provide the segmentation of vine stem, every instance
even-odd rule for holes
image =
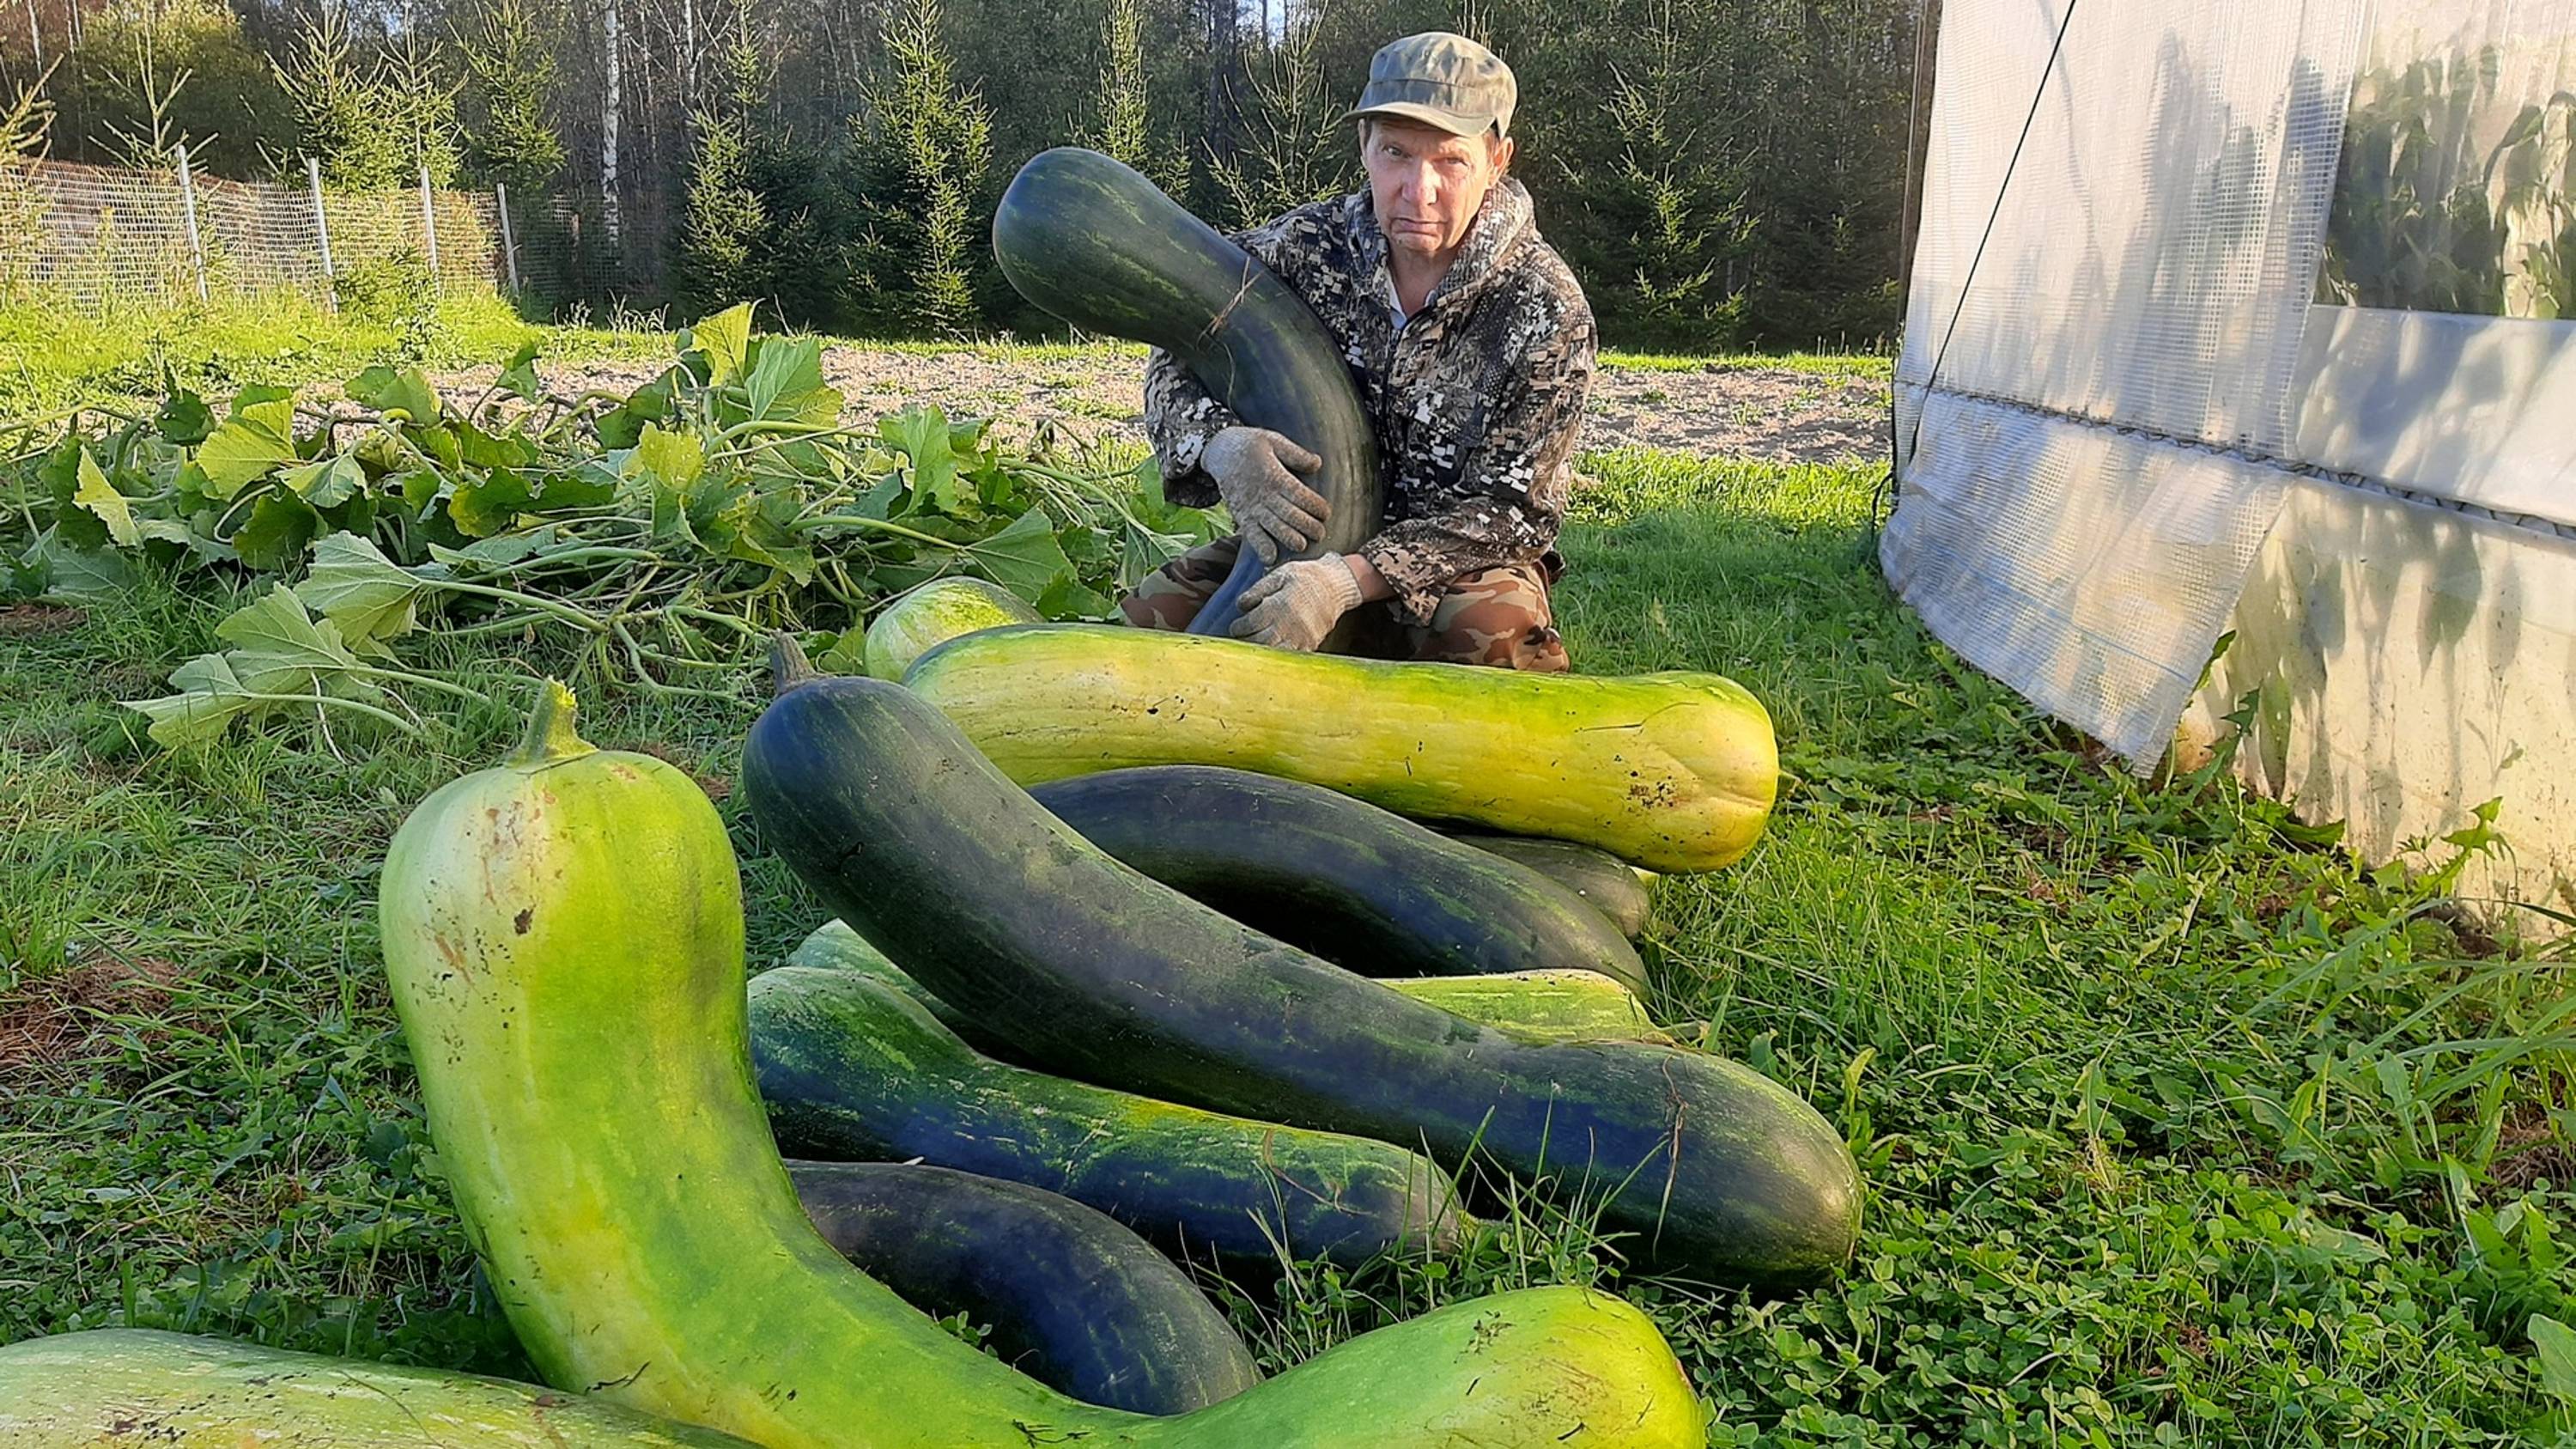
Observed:
[[[424,580],[422,587],[491,598],[532,608],[552,615],[595,634],[605,634],[608,626],[589,614],[546,598],[517,591],[453,580]]]
[[[325,705],[354,711],[377,719],[394,727],[412,739],[426,739],[425,733],[414,724],[382,708],[359,701],[318,694],[285,694],[238,691],[224,691],[208,697],[227,700],[245,700],[260,703]]]
[[[653,678],[646,666],[645,651],[621,623],[613,627],[614,636],[623,644],[635,674],[637,684],[648,692],[658,695],[703,698],[739,706],[742,702],[737,696],[720,692],[664,683]]]
[[[538,554],[509,564],[496,566],[494,571],[500,573],[542,572],[556,565],[602,559],[629,561],[661,562],[661,556],[651,551],[607,545],[596,545]]]
[[[756,639],[766,639],[767,632],[736,616],[685,605],[674,604],[665,606],[663,612],[724,626]]]
[[[754,418],[721,430],[717,438],[726,443],[756,434],[785,434],[792,441],[816,441],[838,437],[875,435],[874,422],[867,425],[840,425],[824,428],[790,419]],[[714,456],[727,456],[743,450],[726,448]]]
[[[798,533],[811,532],[827,527],[850,527],[886,533],[958,551],[966,551],[970,546],[887,521],[860,516],[832,514],[797,520],[792,526]]]
[[[505,760],[506,764],[522,768],[537,768],[594,753],[596,749],[576,733],[577,702],[571,690],[558,680],[545,679],[519,746]]]
[[[419,685],[463,699],[480,703],[488,697],[484,693],[428,675],[359,664],[338,666],[341,672],[353,674],[363,677]]]

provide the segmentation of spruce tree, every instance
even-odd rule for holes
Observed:
[[[319,161],[326,183],[340,189],[385,189],[405,185],[408,158],[393,110],[373,67],[357,54],[342,9],[330,0],[321,0],[299,18],[286,57],[272,61],[279,84],[289,97],[300,153]]]
[[[30,280],[50,200],[27,173],[27,164],[42,157],[55,108],[43,88],[54,72],[50,65],[0,110],[0,300],[14,297]]]
[[[1099,116],[1086,138],[1092,147],[1136,169],[1168,194],[1182,196],[1189,181],[1187,163],[1177,148],[1155,133],[1150,102],[1149,73],[1146,60],[1144,0],[1108,0],[1103,18],[1103,56],[1097,88]]]
[[[751,34],[747,6],[737,0],[725,44],[715,58],[715,75],[689,119],[692,142],[677,263],[677,282],[684,313],[699,317],[768,293],[768,217],[763,196],[754,184],[751,127],[767,86],[767,65]]]
[[[156,170],[168,168],[182,144],[199,172],[246,177],[258,171],[262,143],[281,140],[286,117],[266,59],[255,49],[239,15],[223,0],[121,0],[98,6],[88,18],[85,44],[69,54],[59,78],[66,117],[78,116],[81,135],[60,137],[90,159]]]
[[[455,38],[470,79],[469,97],[477,114],[467,140],[467,156],[480,176],[502,182],[515,193],[531,196],[545,188],[564,168],[567,151],[551,117],[559,70],[556,51],[564,39],[560,12],[542,11],[528,0],[486,0]]]
[[[977,321],[984,235],[989,226],[988,173],[991,162],[991,113],[978,92],[958,82],[942,39],[940,0],[900,0],[884,35],[885,70],[867,89],[864,106],[853,122],[852,175],[862,228],[849,249],[853,306],[870,327],[947,336],[964,334]]]
[[[456,106],[462,82],[452,74],[432,39],[418,30],[407,30],[382,53],[374,90],[386,121],[393,131],[405,183],[415,183],[424,170],[433,186],[453,186],[463,165],[463,139]]]
[[[193,135],[178,118],[177,106],[193,75],[189,67],[172,61],[163,42],[164,27],[156,15],[128,17],[118,44],[103,46],[90,54],[113,57],[104,76],[108,95],[123,103],[124,118],[104,118],[93,142],[118,165],[140,170],[168,170],[185,151],[202,167],[202,143],[214,138]]]
[[[1291,17],[1280,37],[1243,69],[1244,85],[1233,97],[1240,121],[1230,150],[1208,142],[1206,160],[1225,221],[1238,229],[1260,225],[1299,205],[1341,194],[1355,185],[1358,170],[1353,132],[1339,120],[1345,106],[1327,84],[1322,58],[1323,8],[1320,4]]]
[[[1645,345],[1685,348],[1736,345],[1740,336],[1741,297],[1730,295],[1724,269],[1750,238],[1752,227],[1742,202],[1748,178],[1743,154],[1693,120],[1692,94],[1698,90],[1674,0],[1649,0],[1627,64],[1612,65],[1610,94],[1599,105],[1599,124],[1619,150],[1585,178],[1581,193],[1595,217],[1620,229],[1627,268],[1593,304],[1622,323],[1627,336]]]

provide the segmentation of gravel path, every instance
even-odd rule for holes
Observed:
[[[1582,446],[1586,450],[1635,446],[1779,462],[1873,461],[1885,456],[1887,389],[1876,381],[1835,378],[1779,368],[1711,363],[1694,369],[1604,367],[1597,376]],[[836,345],[824,354],[826,381],[842,390],[855,416],[893,412],[913,403],[934,403],[954,415],[988,415],[1021,432],[1048,423],[1084,436],[1135,435],[1139,421],[1139,360],[1134,352],[1105,347],[1046,352],[967,349],[928,353]],[[645,364],[546,364],[539,371],[555,392],[632,389],[659,369]],[[478,391],[497,371],[488,367],[441,376],[441,389]]]

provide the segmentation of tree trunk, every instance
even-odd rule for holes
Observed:
[[[1229,99],[1240,55],[1239,0],[1208,0],[1208,67],[1203,130],[1204,144],[1217,156],[1229,156],[1233,150]]]
[[[621,114],[621,47],[618,0],[604,0],[601,11],[603,34],[603,95],[601,156],[602,218],[608,247],[613,254],[621,246],[620,183],[618,143]]]

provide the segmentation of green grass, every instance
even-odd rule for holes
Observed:
[[[2442,879],[2363,869],[2216,776],[2139,784],[1952,657],[1888,598],[1867,551],[1871,469],[1744,467],[1636,452],[1588,458],[1558,603],[1580,667],[1595,673],[1692,666],[1738,677],[1772,708],[1793,782],[1761,847],[1721,874],[1661,881],[1650,947],[1659,1013],[1799,1089],[1849,1132],[1873,1191],[1859,1256],[1838,1284],[1781,1301],[1612,1275],[1583,1222],[1535,1205],[1504,1215],[1518,1241],[1469,1261],[1293,1273],[1231,1305],[1275,1363],[1465,1290],[1529,1281],[1612,1281],[1657,1314],[1735,1445],[2466,1445],[2548,1442],[2527,1319],[2570,1316],[2576,1281],[2550,1236],[2570,1218],[2561,962],[2484,954],[2435,920]],[[149,693],[232,603],[152,588],[55,631],[0,638],[0,1340],[124,1321],[310,1348],[524,1373],[471,1270],[383,989],[372,921],[376,871],[393,825],[428,789],[500,752],[541,653],[450,656],[494,698],[452,720],[438,751],[246,743],[196,755],[141,748],[113,699]],[[594,699],[588,730],[601,745],[657,748],[727,795],[745,714],[627,697]],[[755,965],[775,959],[822,913],[741,831]]]
[[[214,397],[247,383],[295,386],[334,385],[375,362],[420,363],[434,370],[493,363],[533,339],[551,364],[603,361],[660,362],[669,358],[669,329],[632,323],[614,328],[529,323],[492,293],[463,294],[407,311],[336,310],[304,292],[283,290],[255,297],[219,298],[210,305],[154,305],[94,312],[51,303],[0,301],[0,423],[53,416],[74,407],[157,405],[165,367],[180,384]],[[931,357],[958,352],[1093,373],[1142,366],[1143,346],[1114,339],[930,341],[826,336],[826,344]],[[1887,381],[1892,361],[1884,355],[1807,353],[1698,357],[1612,352],[1600,358],[1606,369],[1656,372],[1748,367],[1784,369],[1832,380]]]
[[[376,362],[420,362],[435,368],[498,362],[527,340],[540,340],[545,356],[556,361],[661,360],[669,354],[667,331],[542,326],[524,321],[495,294],[467,294],[395,312],[336,311],[305,293],[283,290],[255,297],[219,299],[211,305],[112,309],[102,314],[38,303],[0,304],[0,421],[48,416],[76,406],[158,404],[165,365],[178,382],[213,397],[250,382],[293,386],[338,382]]]
[[[1894,357],[1884,353],[1824,353],[1798,352],[1775,354],[1676,355],[1605,350],[1599,358],[1605,369],[1646,372],[1693,372],[1753,368],[1794,372],[1835,381],[1864,381],[1885,384],[1891,380]]]

